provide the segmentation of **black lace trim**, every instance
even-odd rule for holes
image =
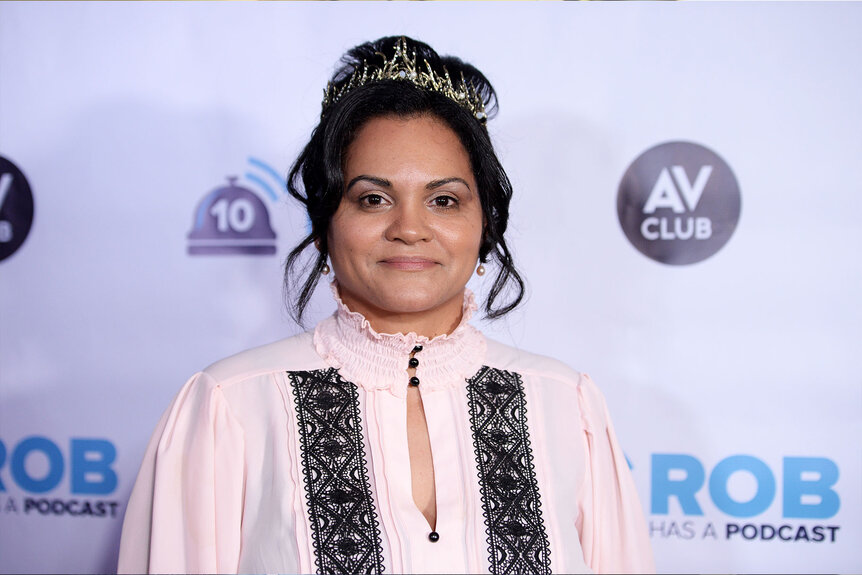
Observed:
[[[515,573],[550,574],[550,556],[549,541],[542,518],[540,497],[527,427],[524,389],[519,374],[483,366],[476,375],[467,381],[467,388],[471,425],[478,468],[483,512],[485,520],[491,573],[495,575]]]
[[[311,523],[317,573],[380,573],[384,571],[380,529],[373,499],[365,456],[357,390],[354,384],[343,379],[336,369],[289,372],[296,404],[306,496]]]

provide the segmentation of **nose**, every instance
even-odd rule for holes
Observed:
[[[433,236],[433,231],[429,219],[430,215],[422,202],[403,202],[390,211],[392,219],[387,227],[385,236],[388,241],[399,241],[409,245],[430,240]]]

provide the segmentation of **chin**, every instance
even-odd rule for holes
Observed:
[[[390,313],[417,313],[428,312],[441,307],[450,302],[453,298],[458,297],[463,293],[463,288],[454,294],[448,293],[431,293],[421,290],[400,291],[387,296],[375,298],[377,307]]]

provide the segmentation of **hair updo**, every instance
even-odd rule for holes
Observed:
[[[302,324],[302,316],[326,264],[328,251],[328,233],[331,220],[341,201],[345,186],[343,168],[346,151],[363,125],[372,118],[384,116],[411,117],[429,115],[443,121],[457,136],[468,154],[475,179],[485,222],[479,254],[480,261],[495,260],[499,267],[484,305],[485,315],[496,320],[514,309],[523,299],[525,287],[504,239],[512,193],[511,184],[495,153],[485,125],[467,109],[441,93],[430,91],[404,80],[379,80],[352,88],[336,101],[325,107],[309,141],[290,169],[286,185],[290,194],[304,204],[311,223],[311,231],[289,254],[285,263],[284,288],[289,311],[298,324]],[[410,54],[415,50],[417,61],[424,68],[426,60],[435,73],[443,77],[447,71],[456,83],[462,76],[484,102],[487,118],[493,117],[498,109],[496,95],[490,83],[479,70],[455,57],[438,55],[428,44],[404,37]],[[331,81],[336,92],[346,84],[357,69],[361,71],[364,64],[376,65],[381,59],[381,54],[388,60],[392,59],[401,37],[386,37],[354,47],[345,54]],[[316,257],[302,258],[303,253],[314,244],[317,249]]]

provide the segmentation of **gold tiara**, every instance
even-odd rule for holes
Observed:
[[[371,83],[386,80],[408,81],[420,88],[442,94],[470,112],[484,126],[487,118],[483,99],[472,84],[467,82],[462,73],[460,83],[453,83],[448,71],[444,66],[442,75],[435,72],[427,60],[423,59],[425,71],[417,65],[416,49],[409,51],[406,39],[402,36],[396,43],[393,57],[387,60],[385,54],[376,52],[383,60],[383,65],[379,66],[363,61],[361,70],[357,67],[348,80],[339,89],[330,81],[325,88],[321,114],[353,89]]]

